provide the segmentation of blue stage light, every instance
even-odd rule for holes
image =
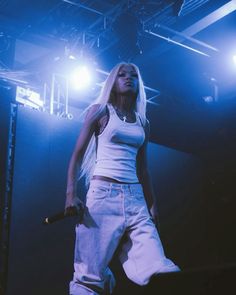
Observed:
[[[214,98],[211,96],[204,96],[203,99],[206,103],[210,103],[214,102]]]
[[[69,55],[68,58],[72,60],[76,60],[76,57],[72,55]]]
[[[91,83],[92,77],[91,79],[91,74],[89,70],[86,66],[78,66],[75,70],[74,69],[70,75],[69,79],[71,87],[76,90],[79,90],[87,88]]]
[[[233,61],[236,66],[236,55],[233,56]]]

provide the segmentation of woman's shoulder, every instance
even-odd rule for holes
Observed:
[[[150,128],[150,124],[149,120],[145,117],[146,118],[142,119],[140,114],[137,112],[136,113],[138,117],[140,122],[144,129],[146,128]]]
[[[90,105],[87,112],[87,118],[89,119],[96,120],[96,121],[101,119],[105,114],[106,116],[107,110],[107,106],[106,104],[102,104],[97,103]]]

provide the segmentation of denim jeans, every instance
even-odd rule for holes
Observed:
[[[125,241],[121,246],[121,250],[119,256],[120,261],[128,278],[137,284],[142,285],[146,285],[153,274],[164,272],[179,271],[179,267],[170,260],[166,258],[158,233],[147,208],[143,193],[141,184],[123,184],[115,183],[99,180],[91,180],[86,200],[86,209],[82,223],[76,226],[76,235],[74,265],[74,274],[73,279],[70,283],[70,295],[87,295],[108,294],[112,292],[115,284],[114,276],[108,266],[119,243],[124,234],[126,235]]]

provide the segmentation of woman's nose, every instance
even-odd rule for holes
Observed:
[[[126,79],[127,80],[132,80],[133,79],[132,75],[127,74]]]

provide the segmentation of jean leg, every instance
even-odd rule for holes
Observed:
[[[70,283],[69,290],[70,288],[70,293],[68,294],[73,295],[98,295],[100,294],[96,292],[87,287],[77,283],[78,282],[72,281]]]
[[[119,243],[120,239],[123,234],[123,225],[124,221],[122,208],[119,204],[119,198],[110,197],[112,194],[103,187],[93,185],[88,192],[86,205],[87,207],[84,218],[83,223],[76,227],[76,241],[75,246],[74,273],[73,280],[70,284],[70,294],[75,295],[80,295],[84,294],[89,295],[102,294],[103,290],[111,292],[115,284],[115,280],[108,266],[109,263]]]
[[[140,285],[146,285],[153,274],[164,272],[179,271],[179,268],[170,259],[166,258],[160,238],[156,228],[152,221],[145,202],[144,197],[142,197],[142,192],[138,191],[136,196],[131,196],[130,200],[127,200],[126,212],[132,212],[132,214],[127,214],[127,240],[123,245],[120,256],[120,260],[127,275],[131,280]]]

